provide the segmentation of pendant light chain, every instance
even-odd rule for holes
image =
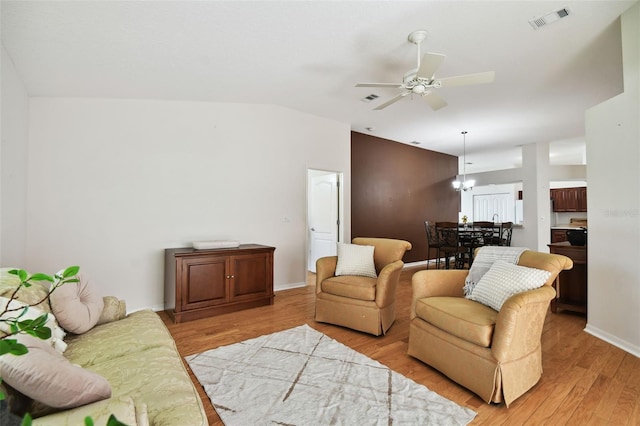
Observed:
[[[461,133],[463,136],[463,178],[462,182],[457,180],[453,182],[453,186],[456,191],[464,191],[471,190],[475,184],[475,180],[468,180],[467,182],[466,175],[466,137],[467,131],[462,131]]]

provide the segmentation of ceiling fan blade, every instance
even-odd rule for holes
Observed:
[[[432,79],[435,73],[440,66],[444,59],[445,59],[446,55],[433,53],[424,53],[421,63],[416,75],[417,77],[427,79]]]
[[[400,100],[406,96],[410,93],[412,93],[410,91],[406,91],[402,93],[373,109],[376,110],[381,110],[396,102]]]
[[[433,110],[438,110],[448,105],[448,103],[438,95],[432,91],[431,92],[423,96],[423,97]]]
[[[397,88],[401,87],[401,84],[395,83],[359,83],[354,87],[390,87]]]
[[[495,71],[489,71],[485,72],[458,76],[448,77],[437,80],[441,82],[442,87],[450,87],[466,85],[481,84],[490,83],[494,81],[495,77]]]

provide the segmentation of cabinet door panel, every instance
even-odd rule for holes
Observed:
[[[551,189],[551,197],[553,201],[553,212],[567,212],[566,198],[566,194],[563,188],[558,189]]]
[[[183,264],[183,294],[182,307],[190,309],[224,303],[227,301],[228,289],[227,291],[226,259],[222,257],[220,258],[193,258],[186,260]]]
[[[580,187],[578,193],[578,211],[583,212],[587,212],[587,188],[585,187]]]
[[[267,253],[259,253],[259,254],[236,256],[231,257],[232,284],[231,289],[231,300],[234,301],[250,298],[260,295],[270,295],[272,287],[272,265]]]
[[[565,191],[566,207],[565,211],[570,212],[575,212],[579,211],[578,206],[578,188],[566,188]]]
[[[567,241],[566,230],[562,229],[560,230],[552,230],[551,233],[551,242],[553,243]]]

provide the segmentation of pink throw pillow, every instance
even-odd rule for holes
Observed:
[[[44,341],[29,335],[18,335],[16,340],[28,347],[28,353],[18,356],[7,354],[0,356],[0,375],[5,382],[15,389],[27,396],[51,407],[64,408],[76,407],[111,397],[111,388],[109,382],[101,376],[71,363],[63,356]]]

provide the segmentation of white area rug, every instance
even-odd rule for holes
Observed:
[[[223,422],[228,426],[271,425],[395,425],[401,424],[422,425],[465,425],[475,418],[476,413],[449,400],[317,331],[306,325],[305,325],[186,357],[187,362],[202,385]]]

